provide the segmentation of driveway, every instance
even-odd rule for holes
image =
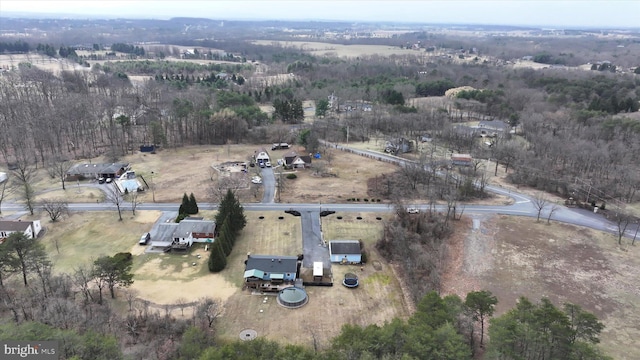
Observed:
[[[330,268],[331,266],[328,246],[322,241],[321,220],[319,210],[306,210],[301,212],[301,224],[303,252],[304,256],[303,263],[303,267],[308,268],[312,268],[314,262],[323,262],[325,268]]]
[[[262,182],[264,189],[264,193],[262,203],[274,203],[275,189],[276,184],[274,172],[272,168],[268,168],[264,167],[266,168],[261,168]]]

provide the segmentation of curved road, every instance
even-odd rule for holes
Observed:
[[[304,213],[309,213],[310,218],[318,218],[320,209],[345,212],[390,212],[394,210],[393,205],[383,204],[333,204],[299,203],[274,203],[275,183],[274,174],[272,168],[263,168],[262,173],[265,190],[262,203],[252,203],[242,204],[247,211],[282,211],[294,209]],[[485,190],[513,198],[514,203],[510,205],[457,205],[457,211],[463,210],[465,214],[479,214],[486,213],[536,217],[537,211],[530,197],[524,194],[489,185],[487,185]],[[618,229],[617,225],[601,216],[582,209],[557,206],[550,219],[552,220],[587,227],[606,232],[617,234]],[[386,154],[370,151],[350,148],[335,144],[331,144],[323,141],[322,143],[340,150],[348,151],[366,157],[403,166],[412,161]],[[93,211],[116,210],[115,204],[106,203],[69,203],[69,211]],[[178,205],[170,203],[142,203],[137,206],[137,210],[175,211]],[[16,203],[3,203],[1,209],[5,211],[14,211],[19,212],[13,216],[24,215],[24,206]],[[200,203],[199,208],[207,210],[217,210],[217,203]],[[554,204],[547,204],[541,214],[541,218],[546,219]],[[635,227],[630,224],[624,236],[633,237],[635,233]],[[122,211],[131,211],[131,206],[127,201],[121,204]],[[428,211],[429,206],[417,204],[415,207]],[[436,210],[441,211],[447,208],[443,205],[436,205]],[[101,188],[101,185],[89,184],[83,184],[93,188]],[[314,223],[307,224],[314,229],[319,226]],[[307,215],[302,217],[307,220]]]

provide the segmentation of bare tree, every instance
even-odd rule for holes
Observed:
[[[14,189],[10,187],[8,188],[9,181],[7,180],[3,181],[5,182],[0,183],[0,214],[2,214],[1,207],[3,201],[6,195],[11,194],[13,190]]]
[[[55,222],[63,216],[68,214],[68,203],[66,200],[59,198],[55,199],[45,199],[40,202],[43,211],[47,212],[52,222]]]
[[[133,312],[133,305],[137,297],[138,293],[135,289],[129,289],[131,288],[123,290],[125,291],[125,298],[128,304],[130,313],[132,310]]]
[[[122,215],[122,211],[121,207],[124,201],[121,195],[120,191],[118,187],[114,182],[111,186],[107,186],[106,191],[106,199],[110,202],[116,206],[118,213],[119,221],[123,221]]]
[[[537,220],[535,221],[539,222],[541,215],[541,213],[548,201],[544,196],[545,195],[539,192],[532,198],[532,202],[537,212]]]
[[[201,299],[200,299],[196,307],[194,314],[197,319],[207,320],[206,321],[208,328],[212,327],[215,320],[219,317],[222,312],[222,305],[220,300],[206,297]]]
[[[137,207],[140,203],[139,199],[139,195],[138,191],[132,191],[127,194],[127,197],[131,205],[132,214],[135,216]]]
[[[181,297],[176,300],[176,304],[179,309],[180,307],[181,313],[181,314],[184,318],[184,309],[187,305],[187,302],[185,298]]]
[[[637,222],[636,224],[636,228],[633,239],[632,240],[632,246],[636,245],[635,244],[636,239],[638,234],[638,232],[640,228],[640,222]]]
[[[618,243],[620,246],[622,242],[622,239],[624,236],[627,228],[630,222],[632,217],[630,215],[623,212],[616,212],[615,215],[615,221],[617,229]]]
[[[47,167],[47,171],[51,178],[53,179],[57,178],[60,179],[62,185],[62,189],[66,191],[65,180],[66,182],[67,171],[69,170],[71,163],[67,159],[61,158],[57,158],[50,161]]]
[[[83,265],[76,268],[72,277],[72,281],[80,290],[84,298],[84,303],[87,304],[93,299],[89,286],[89,285],[92,280],[92,276],[93,270],[91,266]]]
[[[212,202],[218,202],[222,201],[228,190],[231,190],[235,195],[241,186],[241,182],[234,179],[230,176],[219,176],[217,182],[215,182],[209,186],[208,191],[210,197]]]
[[[547,218],[547,224],[550,224],[550,220],[553,214],[559,209],[558,205],[554,204],[552,204],[551,209],[550,207],[549,212]]]
[[[13,170],[13,174],[16,179],[16,191],[20,197],[25,203],[25,207],[30,213],[32,216],[34,213],[34,208],[35,192],[32,186],[32,183],[35,176],[34,168],[25,161],[19,161],[17,164],[17,168]]]

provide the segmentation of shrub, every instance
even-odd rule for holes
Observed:
[[[366,251],[362,250],[361,255],[361,263],[367,263],[368,260],[367,253]]]
[[[296,179],[297,177],[297,175],[292,173],[290,174],[289,174],[285,177],[288,179]]]

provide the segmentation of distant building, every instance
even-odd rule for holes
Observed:
[[[80,163],[82,164],[77,164],[71,167],[66,173],[67,180],[97,179],[101,177],[106,178],[117,178],[130,168],[130,163],[104,163],[92,164]]]
[[[472,156],[469,154],[452,154],[451,157],[451,161],[452,165],[459,166],[472,166],[473,160]]]

